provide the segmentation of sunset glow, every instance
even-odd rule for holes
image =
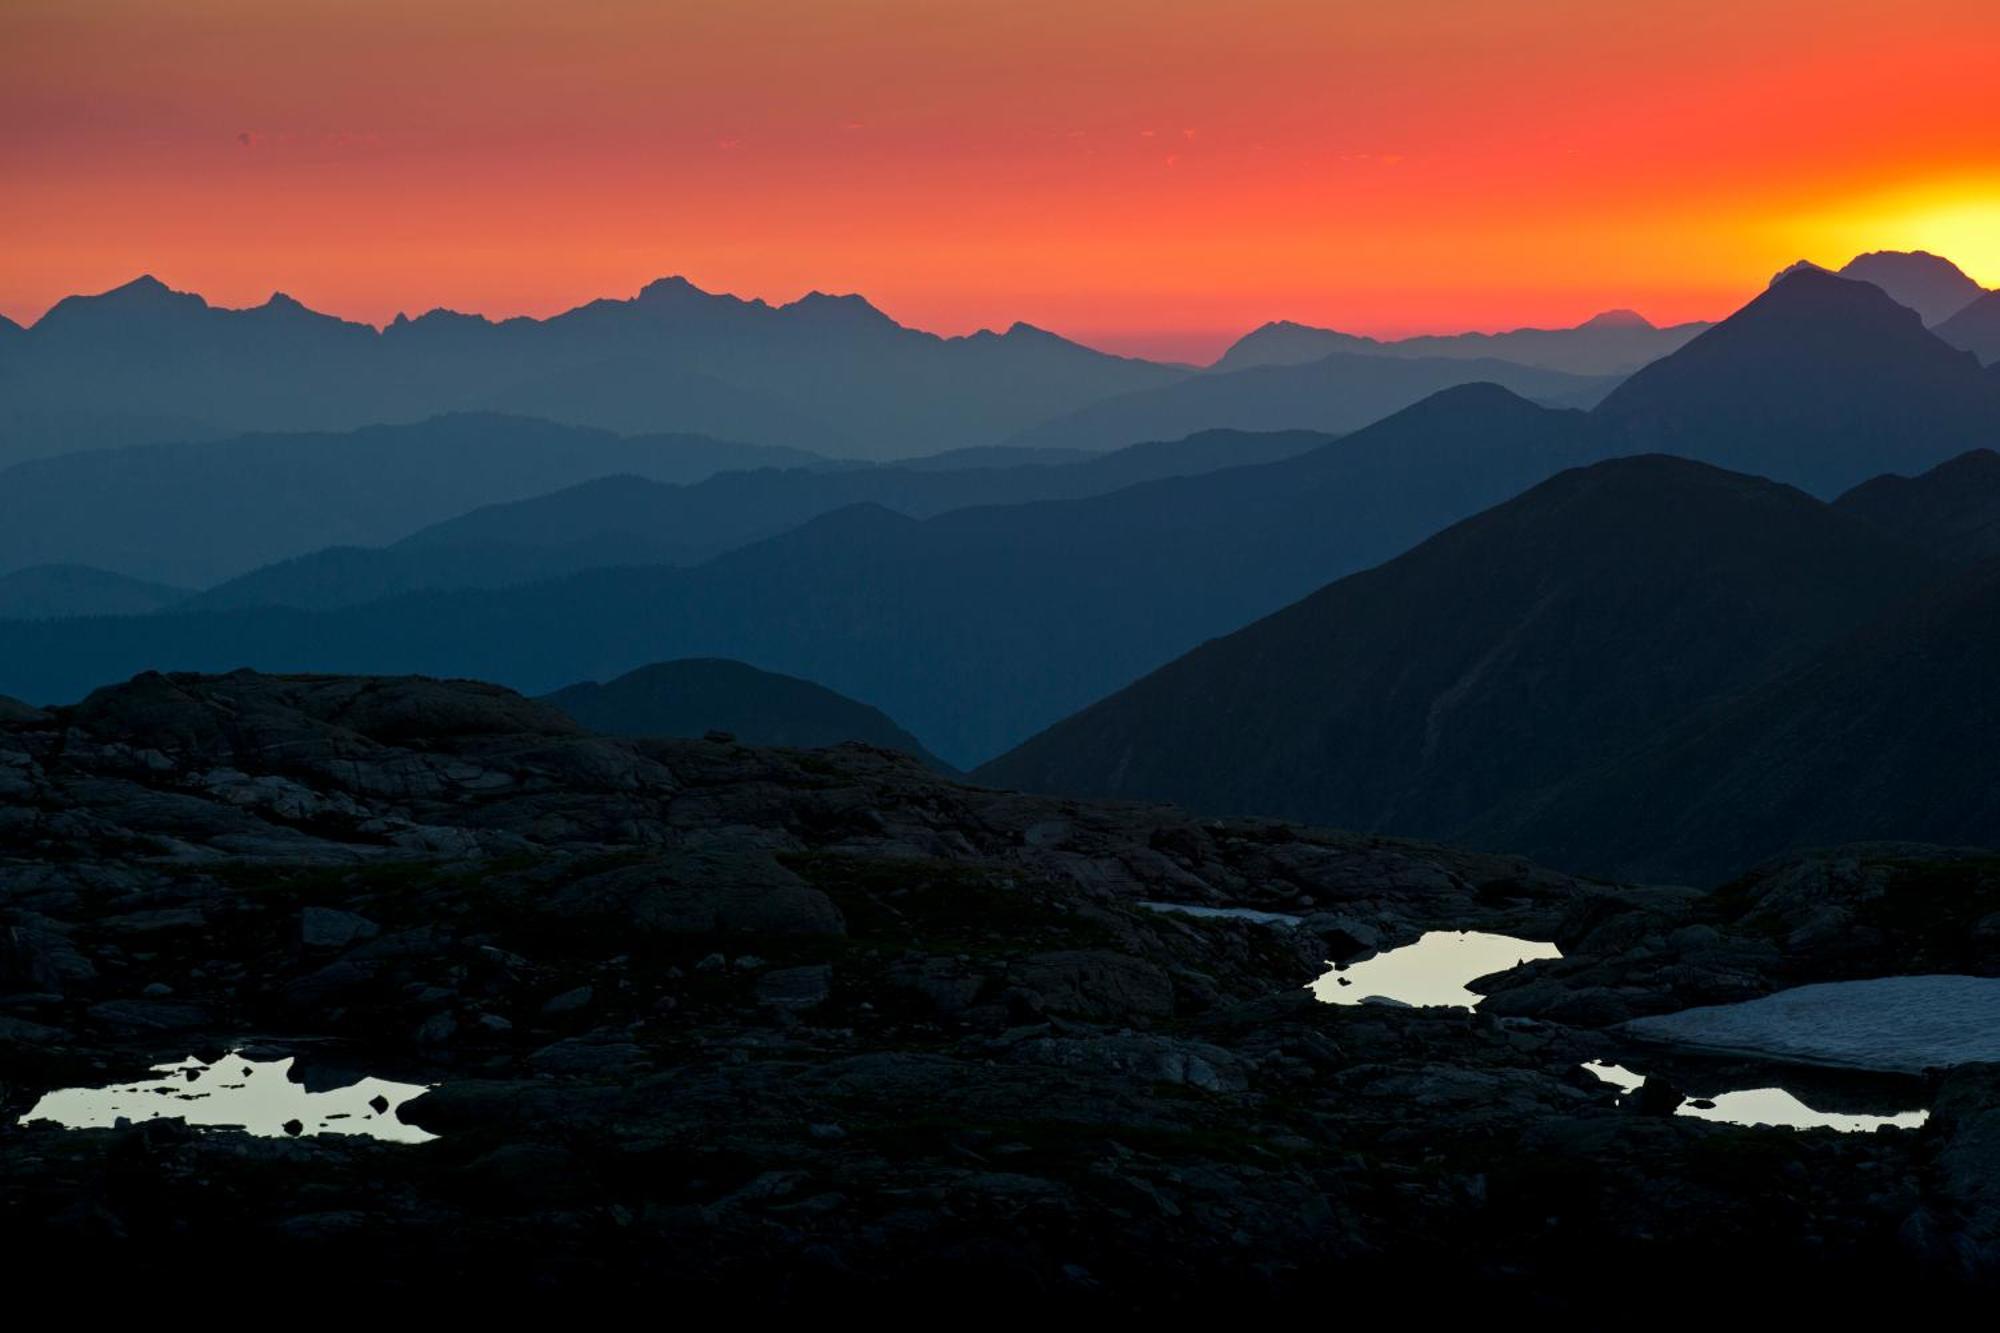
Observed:
[[[841,0],[770,0],[754,5],[651,0],[460,0],[418,7],[387,0],[13,0],[0,11],[1,312],[25,322],[68,292],[103,290],[144,271],[227,304],[253,304],[279,288],[318,308],[373,322],[438,305],[497,314],[545,314],[677,272],[710,289],[788,300],[811,288],[863,292],[901,321],[952,333],[1024,319],[1124,351],[1203,356],[1255,323],[1282,317],[1377,333],[1574,322],[1606,306],[1632,306],[1659,322],[1720,316],[1796,257],[1836,265],[1862,249],[1923,247],[1951,255],[1982,283],[2000,284],[2000,117],[1994,116],[2000,9],[1987,0],[1923,0],[1896,8],[1848,0],[1691,0],[1675,6],[1605,6],[1601,0],[1414,0],[1391,7],[1308,0]]]

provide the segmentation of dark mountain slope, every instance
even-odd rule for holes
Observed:
[[[1876,287],[1808,271],[1789,276],[1738,315],[1642,373],[1595,414],[1547,412],[1491,386],[1457,388],[1344,440],[1283,462],[1147,483],[1095,498],[963,509],[915,524],[848,516],[683,573],[613,571],[521,592],[394,602],[329,621],[249,618],[204,624],[64,625],[18,634],[0,664],[0,691],[53,700],[149,666],[311,666],[333,651],[342,669],[478,674],[534,690],[613,675],[665,657],[724,656],[755,661],[882,704],[953,763],[992,755],[1196,646],[1383,559],[1570,466],[1652,447],[1687,450],[1715,463],[1740,459],[1829,494],[1882,471],[1913,472],[1989,440],[2000,377],[1938,341]]]
[[[0,619],[33,619],[96,615],[128,615],[149,613],[182,602],[188,595],[187,590],[137,580],[86,566],[70,565],[35,566],[0,575]]]
[[[1067,448],[1027,448],[1005,445],[968,447],[896,460],[890,466],[922,470],[954,470],[976,468],[1007,468],[1036,465],[1060,465],[1082,462],[1099,455],[1098,451]]]
[[[1343,580],[1241,631],[1206,645],[978,770],[978,780],[1035,790],[1168,799],[1214,813],[1253,811],[1379,831],[1460,830],[1515,793],[1553,782],[1636,743],[1704,702],[1768,679],[1919,585],[1932,566],[1866,526],[1790,488],[1677,459],[1642,456],[1570,471],[1453,528],[1384,566]]]
[[[1188,438],[1135,445],[1069,465],[955,469],[859,468],[835,472],[769,469],[723,473],[691,486],[666,486],[613,477],[531,500],[486,507],[412,534],[402,545],[435,547],[478,543],[562,546],[605,534],[667,534],[693,548],[720,551],[784,530],[817,515],[852,504],[873,503],[919,518],[973,505],[1002,505],[1104,494],[1147,481],[1200,474],[1292,458],[1330,443],[1330,435],[1304,431],[1255,433],[1211,430]]]
[[[1358,353],[1337,353],[1306,364],[1261,366],[1188,378],[1168,386],[1105,400],[1020,434],[1014,444],[1107,449],[1141,440],[1170,438],[1205,429],[1352,431],[1403,409],[1444,388],[1475,382],[1496,383],[1524,397],[1566,406],[1589,406],[1599,398],[1609,382],[1487,359],[1398,358]]]
[[[151,666],[259,665],[482,675],[539,692],[675,656],[731,656],[816,681],[850,696],[878,701],[936,752],[955,763],[993,754],[1209,638],[1267,613],[1341,575],[1369,565],[1574,463],[1589,446],[1584,415],[1540,409],[1490,385],[1444,393],[1369,430],[1285,461],[1152,482],[1089,499],[964,509],[919,522],[870,505],[840,511],[692,570],[604,570],[530,588],[406,597],[323,616],[275,610],[28,627],[0,652],[0,691],[36,701],[63,699]]]
[[[664,481],[694,481],[724,468],[812,462],[813,455],[686,436],[624,437],[521,418],[465,414],[404,426],[371,427],[349,433],[247,436],[225,441],[76,454],[26,463],[0,473],[0,569],[47,563],[84,563],[159,582],[201,585],[277,560],[338,543],[378,545],[482,504],[531,496],[597,476],[632,472]]]
[[[2000,556],[2000,454],[1986,448],[1965,454],[1916,477],[1883,476],[1863,484],[1837,499],[1835,506],[1949,563],[1970,564]]]
[[[1857,256],[1839,270],[1840,276],[1874,284],[1900,304],[1916,311],[1926,326],[1937,326],[1985,294],[1985,290],[1947,259],[1922,251],[1909,252],[1883,251]]]
[[[2000,787],[1992,757],[2000,747],[2000,706],[1994,690],[2000,663],[2000,565],[1989,562],[1906,609],[1896,611],[1822,653],[1815,661],[1731,704],[1691,719],[1636,755],[1577,776],[1554,790],[1495,813],[1472,831],[1517,849],[1545,848],[1565,862],[1612,874],[1700,880],[1720,877],[1793,848],[1860,840],[1933,840],[1959,845],[2000,844]]]
[[[337,546],[267,565],[186,597],[176,608],[180,613],[282,606],[321,609],[355,606],[411,592],[459,589],[499,589],[543,582],[587,570],[636,565],[687,565],[713,554],[641,533],[608,533],[600,537],[561,546],[472,544],[431,547],[371,547]]]
[[[520,585],[596,567],[625,564],[689,564],[783,531],[820,514],[854,503],[877,503],[911,516],[926,516],[973,504],[1012,503],[1106,493],[1144,480],[1194,474],[1291,457],[1327,443],[1330,437],[1307,432],[1260,434],[1212,432],[1186,440],[1140,445],[1073,464],[961,469],[888,467],[814,471],[765,469],[724,473],[687,487],[626,476],[602,478],[531,499],[488,506],[426,528],[385,549],[334,548],[256,570],[198,595],[187,609],[282,605],[323,608],[352,605],[409,590]]]
[[[1827,498],[1883,472],[1915,472],[1992,441],[2000,426],[2000,382],[1981,374],[1975,358],[1940,341],[1909,311],[1875,287],[1805,267],[1782,277],[1750,304],[1679,351],[1643,369],[1613,391],[1593,414],[1609,434],[1606,453],[1668,452],[1788,482]]]
[[[591,682],[568,687],[543,697],[592,731],[613,735],[699,738],[713,731],[727,732],[749,745],[818,748],[854,741],[913,754],[935,770],[946,767],[883,712],[813,683],[726,659],[688,659],[646,666],[603,684]]]
[[[2000,364],[2000,292],[1988,292],[1936,327],[1933,331],[1948,344],[1973,353],[1981,362],[1990,365]]]

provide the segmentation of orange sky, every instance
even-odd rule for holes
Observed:
[[[2000,286],[2000,5],[1991,0],[1690,0],[1644,5],[1608,0],[1233,0],[3,0],[0,20],[0,310],[25,322],[66,292],[101,290],[146,270],[224,304],[253,304],[278,287],[321,309],[375,321],[433,306],[540,315],[678,272],[709,288],[787,300],[810,288],[862,292],[902,321],[951,333],[1024,319],[1108,346],[1195,355],[1270,317],[1383,333],[1572,322],[1608,305],[1632,305],[1660,322],[1723,314],[1794,257],[1839,263],[1858,249],[1922,246],[1950,253],[1979,280]]]

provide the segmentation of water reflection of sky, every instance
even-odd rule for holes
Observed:
[[[1383,952],[1359,962],[1333,966],[1310,986],[1317,998],[1328,1003],[1349,1005],[1384,999],[1412,1006],[1475,1007],[1483,997],[1467,988],[1467,982],[1534,960],[1560,958],[1560,950],[1553,944],[1488,932],[1428,932],[1411,945]]]
[[[1710,1098],[1685,1098],[1674,1114],[1713,1122],[1755,1127],[1827,1128],[1840,1132],[1871,1132],[1885,1128],[1917,1128],[1928,1122],[1929,1112],[1923,1109],[1880,1115],[1821,1111],[1810,1106],[1782,1087],[1763,1087],[1726,1092]],[[1646,1083],[1646,1077],[1619,1065],[1593,1061],[1582,1067],[1623,1094],[1631,1094]]]
[[[178,1119],[200,1128],[233,1129],[260,1136],[349,1134],[402,1143],[420,1143],[437,1137],[396,1118],[397,1107],[426,1090],[424,1086],[367,1077],[348,1087],[314,1093],[290,1078],[292,1058],[258,1062],[233,1053],[209,1065],[194,1057],[151,1067],[158,1078],[98,1088],[67,1088],[45,1094],[18,1124],[50,1121],[72,1129],[108,1127],[157,1119]]]

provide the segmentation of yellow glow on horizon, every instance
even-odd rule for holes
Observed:
[[[1970,200],[1913,217],[1904,225],[1912,248],[1922,249],[1951,258],[1974,280],[1989,288],[2000,286],[2000,195],[1983,200]]]
[[[1804,257],[1836,267],[1856,253],[1877,250],[1920,250],[1948,258],[1983,287],[2000,287],[2000,179],[1984,178],[1938,183],[1881,195],[1812,217],[1786,229],[1805,249]]]

